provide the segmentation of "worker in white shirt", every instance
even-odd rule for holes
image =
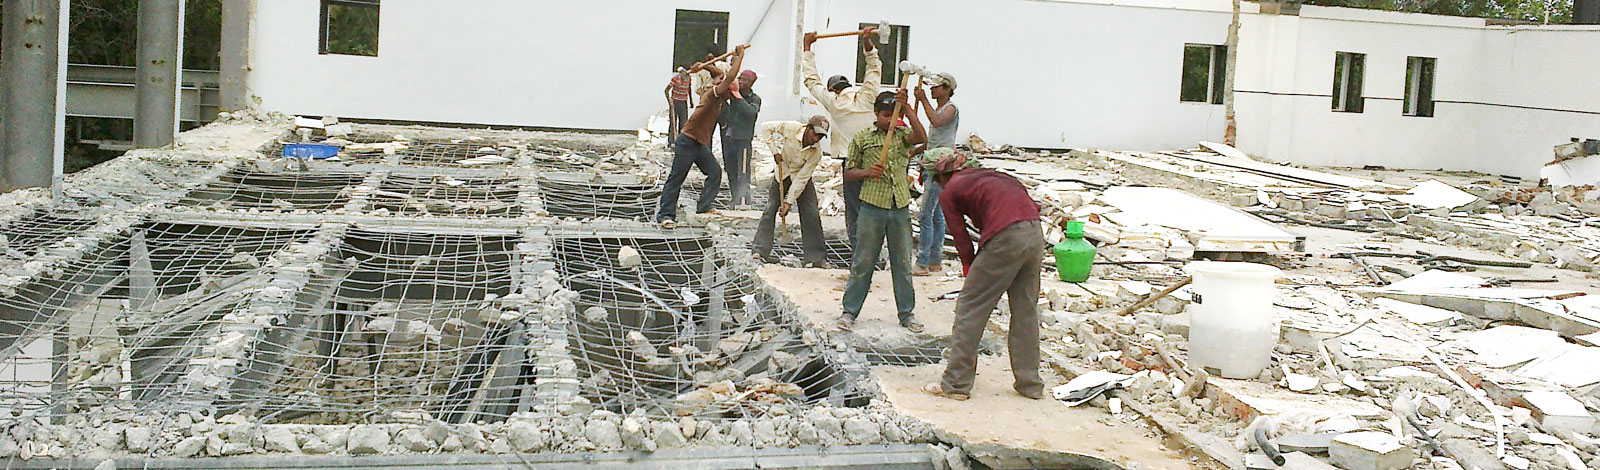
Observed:
[[[882,64],[871,38],[875,37],[876,27],[867,27],[860,33],[860,42],[866,64],[864,79],[859,86],[852,88],[849,80],[841,75],[831,76],[825,84],[821,79],[817,69],[815,56],[811,49],[811,44],[817,40],[815,33],[806,33],[803,41],[802,70],[804,83],[812,95],[829,114],[832,122],[830,138],[832,155],[842,160],[846,158],[848,145],[858,132],[873,125],[876,120],[874,113],[874,103],[879,93],[882,77]],[[853,248],[857,237],[856,220],[860,205],[859,196],[862,182],[845,180],[843,188],[845,202],[847,232]]]
[[[775,262],[771,254],[774,242],[775,218],[786,217],[792,208],[798,205],[802,236],[803,262],[812,266],[826,266],[826,253],[815,187],[811,177],[823,155],[820,142],[828,133],[830,125],[825,116],[813,116],[805,123],[794,121],[776,121],[763,123],[759,126],[757,134],[772,151],[781,179],[775,177],[770,189],[767,204],[755,236],[754,244],[757,256],[767,262]]]

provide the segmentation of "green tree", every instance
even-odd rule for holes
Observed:
[[[1559,24],[1569,22],[1571,17],[1572,0],[1306,0],[1304,4],[1411,12],[1454,16],[1496,18],[1522,22]]]

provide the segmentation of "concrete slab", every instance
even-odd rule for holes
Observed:
[[[821,269],[793,268],[776,265],[762,265],[757,274],[794,302],[811,325],[830,334],[840,332],[835,323],[842,310],[841,303],[849,271],[842,269]],[[934,296],[959,291],[964,280],[959,277],[913,277],[914,290],[917,296],[914,314],[926,327],[925,336],[948,338],[953,324],[954,300],[929,300]],[[854,330],[855,335],[871,337],[905,335],[910,333],[898,326],[891,277],[887,271],[880,271],[874,274],[873,284]]]
[[[1329,394],[1309,394],[1297,393],[1271,385],[1254,381],[1213,378],[1209,380],[1208,395],[1227,411],[1242,420],[1249,421],[1261,415],[1270,416],[1299,411],[1345,414],[1358,418],[1378,418],[1387,413],[1384,409],[1366,402]]]
[[[1275,442],[1280,451],[1287,453],[1295,453],[1326,454],[1334,434],[1312,434],[1296,433],[1283,435],[1277,438]]]
[[[1381,432],[1366,431],[1343,434],[1333,439],[1329,450],[1331,461],[1339,467],[1348,470],[1397,470],[1410,467],[1413,459],[1413,452],[1392,435]]]
[[[938,429],[942,437],[969,444],[962,446],[977,455],[972,449],[1007,448],[1022,452],[1074,454],[1112,462],[1125,468],[1164,469],[1170,470],[1203,468],[1191,462],[1178,451],[1166,446],[1162,437],[1141,425],[1122,421],[1100,408],[1090,406],[1070,407],[1054,400],[1032,400],[1021,397],[1011,390],[1011,374],[1005,357],[980,356],[977,381],[970,400],[954,401],[920,392],[922,385],[938,380],[944,366],[936,364],[911,368],[888,366],[875,367],[873,371],[888,399],[897,410],[927,422]]]
[[[1321,460],[1301,452],[1291,452],[1283,454],[1286,462],[1282,465],[1276,465],[1265,454],[1252,454],[1247,456],[1246,468],[1253,470],[1333,470],[1337,468]]]
[[[1522,398],[1533,412],[1535,418],[1548,428],[1557,429],[1566,429],[1581,433],[1590,431],[1595,425],[1596,421],[1594,416],[1590,414],[1582,403],[1563,392],[1549,391],[1525,393]]]

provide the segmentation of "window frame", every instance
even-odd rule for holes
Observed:
[[[1183,47],[1183,56],[1180,63],[1180,93],[1179,100],[1183,103],[1209,104],[1216,105],[1224,104],[1226,93],[1226,65],[1227,49],[1225,45],[1194,43],[1185,43]],[[1206,89],[1202,98],[1198,100],[1188,99],[1184,94],[1188,70],[1189,54],[1192,49],[1197,50],[1204,49],[1208,55],[1205,79]]]
[[[713,43],[720,46],[723,52],[727,51],[729,46],[728,42],[731,16],[730,12],[709,10],[699,10],[680,8],[674,10],[673,51],[672,67],[674,71],[679,66],[687,67],[693,64],[704,60],[705,48],[706,44],[686,44],[679,42],[684,39],[684,26],[710,26]],[[712,20],[688,18],[684,16],[708,16],[717,18]],[[683,60],[688,63],[680,63],[680,53],[686,56]]]
[[[381,0],[321,0],[319,18],[319,55],[336,55],[362,57],[378,57],[381,44]],[[330,26],[331,18],[330,14],[333,6],[360,8],[370,8],[378,13],[379,23],[374,39],[374,48],[371,55],[351,52],[333,51],[330,47]]]
[[[1332,99],[1332,108],[1333,112],[1364,113],[1364,90],[1365,62],[1366,54],[1362,53],[1339,51],[1336,55]]]
[[[873,40],[883,64],[882,71],[882,85],[889,87],[899,87],[901,78],[898,69],[899,62],[908,58],[909,54],[909,25],[898,25],[890,24],[890,44],[880,44]],[[864,83],[866,68],[865,52],[857,45],[857,68],[855,76],[855,83]],[[893,57],[886,59],[885,49],[894,48],[895,53]],[[857,30],[871,26],[877,26],[879,23],[860,23]]]
[[[1437,69],[1437,58],[1430,57],[1408,56],[1406,64],[1405,92],[1403,102],[1402,115],[1410,117],[1434,117],[1436,99],[1434,97]]]

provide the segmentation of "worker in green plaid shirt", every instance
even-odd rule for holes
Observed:
[[[867,296],[880,251],[887,242],[899,324],[914,333],[921,333],[925,327],[914,318],[915,295],[911,278],[912,260],[911,226],[908,208],[911,201],[909,174],[910,148],[926,141],[926,133],[915,113],[905,112],[910,129],[894,126],[893,117],[897,104],[904,110],[908,109],[906,91],[880,93],[874,104],[876,123],[856,134],[851,142],[845,165],[845,180],[862,181],[857,226],[857,242],[854,246],[850,274],[843,299],[843,312],[837,323],[841,329],[852,329]],[[881,165],[879,159],[886,144],[888,149],[887,158]]]

